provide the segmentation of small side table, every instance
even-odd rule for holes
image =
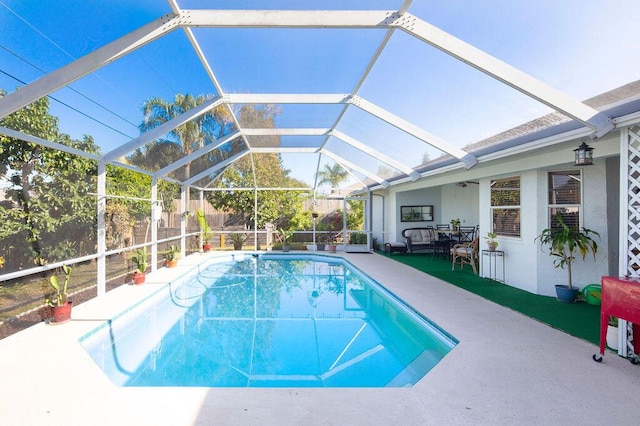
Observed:
[[[482,255],[482,259],[481,264],[482,268],[481,275],[490,279],[491,280],[504,283],[505,281],[504,251],[498,250],[490,250],[484,249],[481,251]],[[498,259],[500,259],[502,268],[502,273],[501,278],[503,279],[498,279],[497,274],[498,269],[497,264]],[[488,258],[488,276],[484,276],[484,258],[486,255]]]

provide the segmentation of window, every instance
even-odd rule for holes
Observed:
[[[433,221],[433,205],[424,205],[422,206],[401,206],[401,222],[431,221]]]
[[[491,180],[491,201],[492,231],[498,235],[520,237],[520,177],[508,177],[510,178],[497,179]]]
[[[582,206],[581,198],[582,186],[582,179],[580,170],[570,171],[556,171],[548,172],[548,194],[549,216],[549,224],[551,228],[558,227],[557,213],[561,213],[564,223],[571,227],[580,227],[580,213]]]

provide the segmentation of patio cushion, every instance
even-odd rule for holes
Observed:
[[[422,234],[420,230],[416,229],[417,230],[410,230],[404,235],[407,237],[411,238],[411,241],[415,243],[422,242]]]
[[[402,242],[388,242],[384,244],[385,249],[385,253],[386,252],[390,254],[395,253],[406,253],[407,251],[407,247],[406,243]]]
[[[414,229],[406,231],[405,236],[410,238],[412,243],[414,244],[427,243],[431,241],[431,234],[428,229]]]

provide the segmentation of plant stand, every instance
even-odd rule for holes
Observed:
[[[505,278],[504,251],[498,250],[493,250],[489,249],[487,250],[482,250],[482,256],[480,262],[481,275],[483,278],[487,278],[491,281],[505,283]],[[502,273],[501,275],[501,279],[498,279],[497,273],[498,271],[498,267],[497,263],[499,258],[500,260]],[[485,275],[486,269],[484,266],[485,257],[488,257],[488,275]]]

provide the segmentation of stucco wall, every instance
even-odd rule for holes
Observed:
[[[581,288],[588,284],[600,282],[600,276],[609,274],[608,245],[607,205],[606,161],[597,161],[594,165],[583,168],[583,218],[582,225],[586,228],[596,231],[600,234],[600,238],[595,237],[598,244],[598,251],[595,262],[592,255],[588,255],[584,261],[578,254],[572,268],[573,285]],[[538,271],[537,294],[555,295],[555,284],[568,284],[568,273],[567,269],[553,268],[553,260],[548,254],[548,250],[542,252],[538,243],[537,253]],[[538,234],[549,225],[546,213],[546,170],[539,170],[538,185],[540,189],[539,199],[540,205],[538,217]]]
[[[606,191],[607,197],[607,221],[608,229],[607,240],[609,275],[624,275],[626,270],[619,271],[620,253],[620,181],[620,157],[611,157],[606,159],[606,172],[607,176],[606,183],[607,187]]]
[[[538,190],[537,175],[535,171],[530,170],[496,175],[489,178],[480,180],[479,203],[480,249],[486,249],[486,240],[484,239],[491,228],[490,193],[490,183],[492,178],[520,177],[521,191],[521,237],[498,237],[499,245],[498,249],[504,251],[504,260],[505,264],[504,273],[505,281],[510,285],[535,293],[537,289],[537,271],[535,267],[535,256],[536,247],[534,242],[536,230],[536,214],[538,202],[537,198]],[[487,276],[488,258],[480,256],[482,275]],[[501,269],[500,261],[499,259],[496,268]]]
[[[394,193],[395,203],[391,203],[394,207],[395,229],[393,234],[390,234],[390,241],[403,241],[401,231],[407,228],[420,227],[429,225],[433,226],[441,222],[442,218],[441,208],[442,210],[442,196],[440,187],[432,187]],[[411,205],[433,205],[434,211],[434,221],[401,222],[400,211],[401,206],[408,206]]]
[[[383,244],[386,240],[386,235],[387,229],[385,229],[386,217],[387,214],[385,210],[386,204],[386,194],[375,194],[372,198],[372,225],[371,229],[372,233],[372,238],[375,239],[378,244]]]
[[[466,187],[461,187],[455,184],[442,185],[441,209],[442,213],[440,219],[437,223],[449,223],[453,219],[460,219],[461,225],[468,226],[474,226],[479,224],[479,185],[468,183]]]

